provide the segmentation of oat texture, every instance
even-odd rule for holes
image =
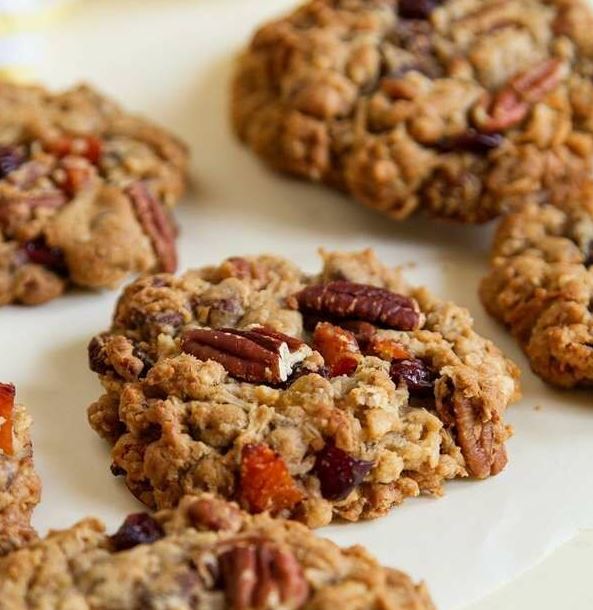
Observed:
[[[142,520],[143,530],[154,533],[148,542],[125,533],[126,523],[115,536],[106,537],[102,524],[94,519],[87,519],[66,530],[53,532],[46,538],[0,560],[0,610],[39,610],[49,608],[71,608],[75,610],[134,610],[141,608],[187,610],[197,608],[204,610],[329,610],[339,606],[353,610],[363,610],[380,607],[386,610],[435,610],[424,585],[414,583],[402,572],[380,566],[362,547],[340,548],[328,540],[317,538],[303,524],[272,518],[265,514],[252,517],[232,505],[208,495],[185,497],[175,511],[163,511]],[[136,515],[125,521],[139,522]]]
[[[16,405],[12,418],[13,453],[9,456],[0,449],[0,556],[30,542],[36,538],[36,534],[30,523],[31,515],[40,498],[41,484],[33,465],[32,447],[29,432],[31,419],[24,407]]]
[[[228,259],[219,266],[189,271],[182,275],[158,274],[139,279],[125,290],[116,308],[111,329],[95,337],[89,345],[90,367],[99,374],[105,393],[89,409],[90,424],[112,447],[112,473],[123,476],[131,492],[150,507],[173,508],[184,494],[207,490],[239,502],[254,513],[262,510],[293,517],[317,528],[337,518],[353,521],[380,516],[408,497],[424,494],[441,495],[444,480],[469,476],[483,478],[499,472],[507,462],[504,444],[511,432],[504,422],[504,410],[519,393],[518,369],[489,341],[476,334],[468,311],[432,296],[427,289],[409,287],[398,272],[382,265],[369,250],[352,254],[323,252],[324,265],[320,274],[310,277],[286,260],[273,256]],[[270,331],[284,339],[270,340]]]
[[[525,196],[535,196],[540,202],[564,197],[565,185],[591,175],[593,153],[593,17],[583,0],[310,0],[291,14],[260,27],[239,60],[232,89],[232,121],[239,138],[275,169],[347,191],[361,202],[399,220],[422,208],[434,215],[463,222],[483,222],[522,203]]]
[[[40,304],[58,296],[70,285],[92,288],[112,287],[132,272],[175,269],[175,229],[168,212],[184,190],[187,157],[185,146],[161,129],[142,119],[125,113],[114,103],[85,85],[57,94],[50,93],[41,88],[0,83],[0,303]]]
[[[531,203],[522,210],[506,217],[498,228],[493,247],[490,273],[482,281],[480,292],[483,303],[490,313],[505,324],[519,341],[528,357],[534,372],[550,383],[565,388],[593,386],[593,319],[591,307],[593,300],[593,185],[589,184],[566,199],[561,207]]]

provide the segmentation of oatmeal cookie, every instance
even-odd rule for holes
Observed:
[[[187,159],[186,147],[166,132],[144,120],[124,113],[116,104],[83,85],[60,94],[47,93],[43,88],[0,83],[0,303],[40,304],[57,297],[70,285],[92,288],[112,287],[133,271],[174,271],[176,266],[175,229],[169,212],[184,190]]]
[[[535,373],[554,385],[566,388],[593,386],[593,316],[591,306],[593,298],[593,187],[590,183],[574,197],[567,200],[562,208],[531,203],[522,210],[506,217],[498,228],[493,248],[491,270],[481,283],[480,293],[482,301],[489,313],[504,323],[521,344]]]
[[[129,515],[115,535],[107,536],[101,523],[94,519],[87,519],[66,530],[49,533],[48,537],[0,560],[0,610],[37,610],[62,607],[99,610],[134,610],[138,608],[222,610],[332,610],[337,607],[361,610],[380,607],[386,610],[435,610],[425,586],[415,583],[404,573],[381,565],[361,547],[340,548],[328,540],[318,538],[302,524],[273,518],[266,514],[250,516],[235,505],[209,495],[184,497],[176,510],[165,510],[151,516],[145,513]]]
[[[593,17],[583,0],[310,0],[291,14],[261,27],[239,60],[232,90],[232,120],[238,137],[276,169],[348,191],[361,202],[400,220],[422,207],[434,215],[463,222],[484,222],[522,202],[528,194],[543,200],[562,196],[564,185],[591,174],[593,166]]]
[[[32,450],[29,429],[31,421],[24,407],[14,404],[15,390],[12,385],[0,383],[0,556],[13,550],[35,539],[36,534],[30,523],[31,515],[40,498],[41,483],[33,467]]]
[[[499,473],[507,462],[504,444],[511,432],[502,419],[507,406],[518,394],[518,369],[490,342],[476,334],[468,311],[433,297],[425,288],[409,288],[398,272],[383,266],[369,250],[352,254],[323,252],[324,268],[318,276],[308,276],[291,263],[278,257],[230,258],[217,267],[192,270],[180,276],[161,274],[144,277],[127,287],[119,301],[110,330],[93,338],[89,346],[90,368],[99,374],[106,393],[89,408],[90,425],[112,445],[112,471],[123,476],[131,492],[150,507],[173,508],[184,494],[200,491],[216,492],[255,513],[265,511],[296,518],[315,528],[338,518],[352,521],[380,516],[409,496],[441,495],[443,480],[468,476],[483,478]]]

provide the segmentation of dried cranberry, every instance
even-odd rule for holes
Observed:
[[[424,397],[433,395],[436,375],[424,362],[418,359],[404,359],[392,362],[390,370],[390,375],[396,386],[403,382],[407,385],[410,395],[417,397]]]
[[[593,266],[593,242],[591,242],[588,247],[588,251],[587,251],[585,259],[583,263],[586,267],[590,267]]]
[[[12,172],[19,168],[25,162],[25,157],[21,151],[15,147],[11,146],[2,146],[0,149],[0,179],[7,177]]]
[[[110,467],[111,472],[114,477],[118,477],[123,476],[127,474],[125,470],[121,467],[115,463],[112,463]]]
[[[494,149],[499,147],[502,143],[504,138],[501,134],[497,133],[488,134],[480,133],[474,129],[468,129],[466,132],[454,138],[446,138],[437,143],[437,148],[444,152],[460,151],[469,152],[476,154],[485,154]]]
[[[158,540],[165,535],[160,525],[151,516],[146,513],[138,513],[129,515],[119,529],[110,539],[112,545],[115,551],[121,551],[129,549],[141,544],[150,544]]]
[[[405,19],[427,19],[440,2],[440,0],[399,0],[398,7],[398,12],[399,16]]]
[[[40,265],[49,269],[60,275],[67,275],[67,268],[62,250],[56,247],[49,246],[43,237],[26,242],[23,246],[24,251],[29,262]]]
[[[313,470],[320,482],[321,492],[324,498],[334,501],[344,499],[356,487],[360,484],[373,467],[373,462],[356,459],[334,445],[333,440],[329,440],[317,455]]]

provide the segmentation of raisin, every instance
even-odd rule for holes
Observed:
[[[40,265],[54,272],[59,275],[67,276],[67,268],[63,251],[59,248],[48,245],[43,237],[26,242],[23,246],[23,249],[29,262]]]
[[[433,10],[437,7],[441,0],[399,0],[398,7],[398,12],[399,16],[405,19],[428,19]]]
[[[25,156],[16,147],[10,146],[2,146],[0,149],[0,179],[4,178],[17,169],[25,162]]]
[[[476,154],[485,154],[501,145],[504,139],[502,135],[498,133],[485,134],[479,132],[474,129],[468,129],[465,133],[453,138],[446,138],[437,143],[437,148],[443,152],[452,152],[456,151],[469,152]]]
[[[129,515],[119,529],[110,539],[112,545],[115,551],[120,551],[127,550],[142,544],[150,544],[158,540],[165,535],[159,523],[154,520],[148,513],[137,513]]]
[[[291,509],[302,499],[303,495],[296,485],[282,457],[265,444],[247,445],[243,448],[241,461],[240,478],[240,501],[251,512],[257,513],[267,511],[273,514],[285,509]]]
[[[334,440],[328,440],[321,451],[317,453],[315,464],[312,472],[317,476],[320,482],[321,492],[324,498],[335,501],[344,499],[356,487],[360,484],[373,467],[373,462],[357,459],[335,446]]]
[[[428,367],[424,362],[418,359],[404,359],[392,362],[390,370],[390,376],[396,385],[403,383],[406,385],[411,396],[418,397],[425,397],[433,395],[436,376],[435,372]]]

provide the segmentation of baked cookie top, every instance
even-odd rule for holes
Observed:
[[[31,420],[24,407],[15,404],[15,387],[9,384],[0,383],[0,556],[28,543],[37,537],[30,523],[31,515],[40,498],[41,484],[33,466],[32,448],[29,432]]]
[[[593,385],[593,319],[591,308],[593,297],[593,184],[589,183],[565,200],[562,208],[549,205],[542,206],[532,202],[521,211],[508,215],[498,227],[493,247],[491,270],[483,280],[480,289],[482,301],[489,312],[507,325],[520,342],[526,353],[535,372],[550,383],[566,388]]]
[[[316,528],[336,518],[355,520],[380,516],[408,497],[423,493],[441,495],[443,480],[467,476],[482,478],[498,473],[506,463],[504,443],[511,433],[503,420],[504,409],[518,394],[518,369],[489,341],[476,334],[468,311],[435,298],[424,288],[409,288],[398,271],[383,266],[369,250],[358,253],[322,253],[325,265],[319,275],[309,276],[282,257],[230,258],[217,267],[192,270],[180,276],[162,274],[144,277],[126,288],[116,308],[111,330],[95,337],[89,345],[90,368],[99,374],[106,393],[88,409],[90,424],[112,446],[113,474],[122,475],[131,491],[148,506],[173,507],[184,494],[207,490],[237,501],[247,510],[292,516]]]
[[[232,120],[238,136],[276,169],[345,189],[367,205],[400,220],[421,207],[438,216],[465,222],[484,222],[521,202],[532,193],[540,200],[561,197],[567,183],[591,174],[593,146],[593,17],[584,0],[311,0],[289,15],[261,27],[239,60],[232,91]]]
[[[89,518],[66,530],[53,532],[46,538],[0,560],[0,610],[38,610],[75,604],[80,609],[129,610],[140,608],[161,608],[217,610],[331,610],[337,606],[361,609],[383,607],[393,610],[435,610],[424,584],[414,584],[408,576],[397,570],[383,567],[360,546],[342,549],[328,540],[318,538],[300,523],[271,518],[268,514],[249,516],[235,505],[205,494],[198,497],[184,497],[175,511],[130,515],[114,535],[106,536],[102,523]]]
[[[165,270],[172,271],[176,268],[175,229],[168,212],[183,192],[186,178],[187,153],[185,147],[171,135],[143,119],[125,113],[114,103],[85,85],[59,94],[50,93],[41,88],[0,83],[0,304],[12,303],[39,304],[58,296],[70,284],[93,288],[111,287],[132,272]]]

